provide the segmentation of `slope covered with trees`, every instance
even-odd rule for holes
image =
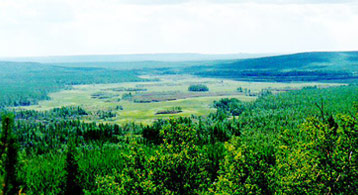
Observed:
[[[26,111],[18,111],[14,113],[13,133],[18,149],[16,176],[18,184],[17,190],[30,194],[189,194],[353,194],[358,187],[357,173],[358,161],[358,105],[358,87],[354,85],[322,89],[312,87],[280,94],[265,94],[252,103],[244,103],[234,99],[224,99],[213,103],[217,111],[205,117],[196,116],[157,121],[149,125],[132,124],[118,125],[88,123],[80,122],[89,112],[80,108],[73,107],[57,109],[45,112]],[[3,144],[6,139],[6,133],[12,117],[2,116],[2,147],[9,151],[9,144]],[[2,154],[1,167],[1,180],[3,184],[9,172],[5,161],[10,158],[7,152]],[[2,184],[2,191],[6,190]]]
[[[217,62],[215,64],[198,66],[185,67],[179,70],[175,69],[167,70],[167,73],[189,73],[205,77],[211,77],[233,79],[237,80],[258,81],[276,81],[280,82],[301,81],[323,81],[348,82],[352,82],[352,80],[357,80],[358,62],[357,60],[358,52],[309,52],[305,53],[301,53],[266,57]]]
[[[48,99],[47,93],[66,88],[69,88],[73,85],[85,84],[108,83],[115,83],[127,81],[143,81],[144,79],[138,78],[136,73],[132,71],[128,71],[112,70],[100,68],[86,68],[64,67],[54,66],[27,62],[0,62],[0,107],[11,106],[24,106],[34,104],[36,104],[39,100]]]

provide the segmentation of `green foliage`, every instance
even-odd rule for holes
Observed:
[[[163,142],[163,138],[161,134],[160,135],[160,131],[163,126],[168,124],[169,123],[165,120],[156,120],[152,125],[148,125],[143,128],[142,133],[142,137],[146,139],[148,142],[156,144],[159,144]]]
[[[32,195],[41,194],[64,194],[64,189],[66,177],[65,165],[66,157],[66,153],[57,153],[51,152],[46,154],[34,156],[28,156],[23,168],[21,175],[24,181],[26,194],[34,194]]]
[[[118,167],[109,171],[105,174],[98,175],[95,179],[96,186],[92,189],[86,191],[86,194],[156,194],[156,187],[150,179],[152,174],[150,170],[148,162],[148,157],[152,155],[152,153],[149,149],[145,148],[141,148],[136,142],[131,142],[128,146],[126,150],[121,152],[119,156],[113,158],[120,157],[123,161],[120,168]],[[102,165],[107,166],[106,164],[110,163],[110,161]]]
[[[216,182],[213,186],[216,193],[223,194],[272,194],[272,193],[269,187],[268,176],[269,168],[275,164],[275,158],[274,153],[270,147],[263,148],[259,151],[251,145],[244,145],[240,139],[236,138],[230,141],[230,143],[226,143],[226,148],[228,152],[220,168],[217,184]]]
[[[1,167],[1,175],[4,175],[3,182],[4,182],[2,192],[5,195],[9,195],[16,194],[19,190],[19,184],[20,186],[18,175],[19,166],[18,161],[18,148],[17,139],[14,133],[13,134],[14,122],[13,115],[10,114],[2,116],[2,122],[1,145],[1,151],[0,155],[2,164]]]
[[[245,105],[239,100],[235,98],[230,98],[232,99],[227,98],[223,98],[218,101],[214,101],[214,107],[219,110],[232,114],[234,116],[239,116],[245,109]]]
[[[127,157],[126,165],[122,172],[116,172],[111,176],[106,176],[97,178],[98,184],[97,194],[109,194],[113,193],[124,194],[196,194],[204,190],[209,181],[208,173],[204,168],[208,166],[208,162],[199,146],[196,145],[198,141],[195,130],[189,126],[180,122],[179,120],[169,120],[160,130],[160,135],[164,139],[154,154],[148,155],[144,150],[139,148],[136,144],[133,144],[130,154]]]
[[[261,96],[267,96],[272,95],[272,91],[269,89],[262,89],[260,93],[259,92],[259,96],[263,97]]]
[[[194,85],[190,85],[188,89],[189,91],[196,92],[202,92],[209,91],[209,88],[205,85],[201,84],[198,84]]]
[[[133,96],[131,92],[127,93],[126,93],[122,95],[122,99],[125,100],[132,100]]]
[[[91,114],[97,119],[105,119],[112,118],[117,116],[114,112],[110,111],[107,111],[99,110]]]
[[[117,124],[89,123],[82,122],[78,119],[89,116],[86,111],[79,107],[65,107],[61,108],[56,108],[50,111],[43,112],[29,111],[14,112],[17,119],[15,126],[15,132],[18,138],[20,147],[29,153],[42,154],[50,151],[54,151],[64,149],[69,139],[68,135],[75,135],[77,139],[81,141],[86,145],[95,142],[101,143],[108,142],[117,142],[120,136],[124,135],[124,129]]]
[[[175,114],[180,113],[182,112],[182,108],[177,106],[178,107],[173,107],[169,109],[163,111],[159,111],[155,114]]]
[[[165,120],[159,120],[147,125],[132,123],[118,125],[109,120],[117,114],[111,110],[102,110],[89,112],[80,107],[62,107],[43,112],[31,111],[13,111],[15,120],[8,116],[1,116],[2,124],[0,154],[0,181],[3,194],[14,194],[22,191],[27,194],[229,194],[354,194],[358,188],[358,116],[357,111],[358,89],[357,85],[352,85],[325,89],[312,87],[286,93],[272,94],[270,90],[264,90],[258,93],[239,87],[237,91],[249,95],[260,95],[256,101],[249,103],[244,103],[236,99],[222,99],[213,103],[217,111],[204,117],[191,116]],[[249,80],[299,81],[338,80],[358,79],[352,72],[357,68],[350,63],[356,60],[356,53],[310,53],[234,61],[227,61],[223,64],[218,62],[209,68],[205,66],[192,67],[184,69],[198,75]],[[62,89],[71,89],[71,85],[121,82],[126,81],[141,81],[133,71],[121,71],[98,68],[80,68],[53,66],[35,63],[22,63],[0,62],[0,110],[7,106],[23,106],[35,104],[40,100],[48,99],[47,93]],[[111,91],[123,91],[122,99],[136,101],[137,95],[131,93],[144,91],[144,88],[118,88]],[[108,91],[92,94],[93,98],[121,100],[111,92]],[[191,85],[188,91],[210,91],[206,85]],[[344,58],[345,71],[340,71],[335,64],[339,58]],[[183,111],[178,106],[158,114],[173,113]],[[106,120],[106,123],[90,123],[88,120]],[[157,71],[173,73],[172,69],[165,68]],[[115,110],[124,109],[118,105]],[[163,92],[155,94],[163,97]]]
[[[85,68],[65,67],[41,64],[37,63],[19,62],[0,62],[0,107],[11,106],[25,106],[35,104],[40,100],[44,100],[49,99],[48,93],[67,88],[71,88],[71,85],[104,83],[117,83],[127,81],[141,81],[145,80],[137,77],[136,73],[132,71],[116,70],[111,70],[100,68]]]
[[[78,106],[67,106],[69,107],[65,107],[55,108],[48,111],[40,112],[39,112],[32,110],[26,110],[16,111],[15,114],[15,118],[25,120],[52,120],[57,119],[55,120],[60,120],[67,119],[65,120],[72,119],[79,119],[90,114],[87,111],[82,108]]]
[[[91,98],[96,99],[109,99],[113,98],[118,97],[118,94],[109,93],[103,92],[97,92],[93,94],[91,94]]]
[[[226,155],[226,149],[224,144],[220,142],[215,142],[217,143],[209,144],[204,148],[204,152],[206,156],[207,155],[206,159],[208,159],[208,163],[206,169],[208,171],[209,177],[211,181],[215,181],[219,174],[218,173],[219,169],[220,171],[220,164],[225,157]]]
[[[77,195],[83,194],[83,192],[80,185],[79,176],[79,168],[78,163],[76,158],[77,154],[76,148],[73,137],[69,142],[68,144],[65,167],[66,175],[65,174],[66,180],[64,194],[66,195],[79,194]]]
[[[21,189],[27,194],[63,194],[67,191],[74,190],[66,187],[77,187],[86,194],[352,194],[357,189],[358,129],[357,113],[358,87],[354,85],[322,89],[316,87],[284,93],[262,95],[253,103],[243,103],[234,99],[223,99],[214,103],[218,111],[205,117],[191,116],[165,120],[159,120],[147,125],[132,123],[123,125],[81,122],[94,114],[79,107],[64,107],[44,112],[28,111],[18,111],[14,113],[16,121],[13,132],[18,138],[20,168],[16,168],[17,181],[21,181]],[[6,131],[2,130],[1,142],[11,143],[5,138]],[[231,111],[239,108],[241,112],[237,117]],[[0,162],[5,163],[7,148],[3,154]],[[3,182],[4,184],[5,166],[1,166]],[[2,128],[6,128],[4,116]],[[76,140],[69,141],[72,135]]]
[[[196,130],[191,127],[176,120],[170,120],[168,125],[161,130],[161,134],[165,140],[156,154],[151,160],[153,174],[152,179],[161,193],[172,194],[195,194],[206,188],[208,181],[208,173],[204,168],[208,162],[201,153],[200,148],[196,145],[198,141],[196,134]]]
[[[274,174],[278,187],[277,189],[284,193],[300,193],[304,192],[307,194],[314,192],[317,194],[350,194],[358,188],[358,183],[355,178],[358,178],[357,170],[358,166],[357,146],[358,142],[358,122],[356,119],[357,115],[353,116],[339,114],[335,117],[331,117],[323,121],[317,118],[310,118],[300,126],[300,131],[299,135],[303,141],[295,141],[287,144],[287,136],[282,136],[283,143],[280,147],[279,164],[280,169],[275,169]],[[293,153],[286,153],[291,150]]]

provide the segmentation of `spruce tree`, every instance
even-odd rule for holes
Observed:
[[[78,180],[79,173],[78,169],[79,169],[78,163],[76,157],[76,146],[73,138],[68,143],[68,148],[66,160],[66,164],[65,171],[66,169],[66,174],[65,195],[78,195],[83,194],[82,188],[79,184],[79,178]]]
[[[12,115],[4,115],[2,118],[2,131],[1,144],[2,154],[5,154],[5,158],[3,168],[4,166],[4,183],[3,194],[6,195],[10,195],[17,194],[17,193],[19,189],[19,183],[17,177],[18,154],[18,146],[16,137],[12,132],[14,124],[14,120]]]

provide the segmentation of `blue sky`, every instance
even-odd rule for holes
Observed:
[[[352,0],[206,0],[0,0],[0,57],[18,56],[78,55],[83,54],[117,54],[140,53],[171,53],[184,52],[207,53],[285,53],[306,51],[339,50],[358,50],[358,1]]]

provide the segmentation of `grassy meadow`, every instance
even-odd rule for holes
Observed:
[[[103,110],[115,112],[118,116],[98,122],[113,122],[117,123],[132,122],[150,123],[154,120],[160,118],[167,118],[177,116],[206,115],[215,110],[212,106],[213,101],[223,98],[235,98],[246,102],[255,100],[259,92],[264,89],[270,89],[275,93],[291,90],[296,90],[308,86],[318,86],[323,88],[331,86],[340,85],[332,83],[294,83],[246,82],[222,79],[203,78],[187,75],[146,75],[141,78],[150,79],[155,79],[159,81],[141,82],[129,82],[114,84],[75,85],[72,89],[63,90],[49,94],[50,100],[40,101],[38,105],[19,107],[19,109],[25,109],[41,111],[64,106],[80,106],[91,111]],[[198,92],[188,93],[188,87],[192,84],[200,84],[204,84],[209,87],[209,92]],[[173,108],[174,107],[182,107],[182,112],[175,114],[156,114],[157,112]],[[158,99],[161,101],[156,102],[140,103],[133,101],[133,98],[145,98],[145,100]],[[238,87],[248,90],[253,95],[237,92]],[[133,96],[132,100],[128,99],[123,99],[123,95],[129,93]],[[105,95],[101,98],[94,98],[94,94]],[[127,89],[143,89],[143,91],[130,91]],[[171,97],[168,99],[160,100],[165,96]],[[124,109],[117,109],[120,107]]]

